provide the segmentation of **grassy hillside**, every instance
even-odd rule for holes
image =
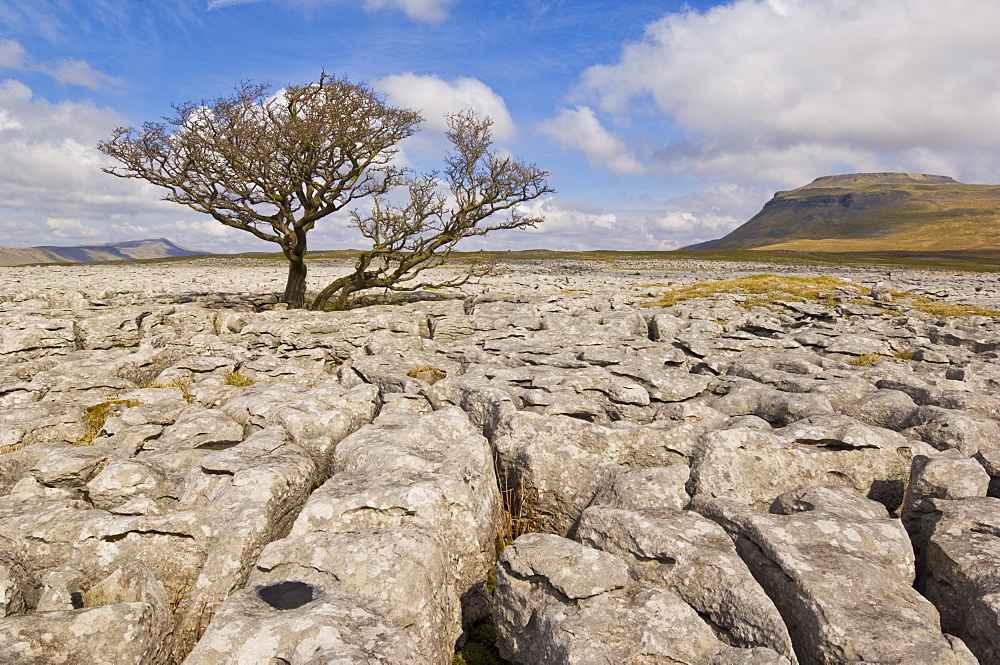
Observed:
[[[116,243],[67,247],[49,246],[42,246],[26,248],[8,247],[0,247],[0,266],[10,266],[43,263],[68,263],[151,259],[199,255],[205,253],[181,247],[164,238],[128,241]]]
[[[963,252],[1000,249],[1000,186],[963,184],[946,177],[910,174],[853,174],[823,177],[801,188],[777,193],[755,217],[723,238],[696,246],[691,249],[737,250],[742,249],[818,252]]]

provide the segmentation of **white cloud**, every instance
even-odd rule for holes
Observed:
[[[71,58],[58,60],[56,67],[40,69],[64,85],[77,85],[97,90],[118,88],[124,84],[123,79],[106,74],[94,68],[85,61]]]
[[[424,126],[428,129],[443,132],[447,129],[446,115],[471,108],[481,116],[488,116],[494,120],[493,135],[496,140],[503,141],[512,137],[517,129],[502,97],[481,81],[475,78],[461,77],[447,81],[436,76],[405,73],[387,77],[376,82],[375,87],[387,94],[391,102],[419,111],[425,120]]]
[[[101,172],[102,157],[95,147],[98,141],[108,137],[116,126],[125,124],[125,120],[112,110],[99,108],[90,103],[65,101],[55,104],[33,96],[31,89],[21,82],[8,79],[0,83],[0,152],[3,156],[4,176],[0,181],[0,206],[18,209],[40,209],[57,218],[92,217],[111,206],[128,206],[151,210],[162,209],[163,204],[157,202],[159,195],[150,187],[137,182],[116,179]]]
[[[401,11],[412,19],[431,22],[438,22],[448,18],[448,8],[456,2],[456,0],[364,0],[363,6],[366,11],[376,11],[384,9],[397,10]],[[265,0],[209,0],[208,5],[209,10],[264,1]],[[293,0],[301,5],[305,0]],[[326,0],[332,2],[337,0]]]
[[[21,69],[24,65],[24,58],[25,54],[24,50],[18,42],[7,39],[0,39],[0,69]]]
[[[176,220],[171,225],[177,232],[176,237],[190,237],[192,233],[195,236],[206,236],[216,239],[233,239],[242,238],[246,233],[224,225],[212,219],[200,219],[192,221],[184,220]]]
[[[448,15],[448,9],[456,0],[365,0],[364,4],[367,10],[376,10],[386,8],[399,9],[411,18],[419,20],[435,22],[445,20]]]
[[[606,168],[614,173],[634,175],[645,173],[646,169],[633,154],[624,139],[607,131],[590,107],[583,106],[572,109],[562,109],[558,115],[540,124],[540,130],[558,143],[562,147],[576,150],[583,153],[589,163]]]
[[[130,221],[116,222],[110,222],[109,227],[117,236],[132,239],[142,239],[148,236],[150,230],[148,226],[141,225]]]
[[[545,217],[544,221],[535,228],[498,232],[482,237],[467,239],[459,247],[464,250],[491,249],[518,249],[541,248],[556,250],[579,250],[600,249],[623,250],[669,250],[698,241],[705,232],[705,221],[698,216],[687,212],[676,213],[668,209],[631,209],[611,210],[576,201],[550,197],[534,201],[521,207],[520,211],[526,214]],[[711,225],[722,226],[732,222],[728,220],[720,224],[714,217],[709,221]]]
[[[704,177],[731,178],[739,173],[750,181],[801,185],[819,175],[847,170],[882,170],[955,169],[947,174],[966,179],[994,177],[1000,161],[1000,6],[995,0],[738,0],[701,13],[690,9],[649,24],[642,39],[625,46],[617,63],[592,67],[585,73],[579,95],[595,101],[600,112],[623,121],[652,109],[674,123],[685,140],[665,143],[659,161],[669,171],[693,170]]]
[[[64,101],[55,104],[34,96],[30,88],[21,82],[8,79],[0,83],[0,156],[4,173],[0,181],[0,219],[16,228],[16,233],[1,229],[6,244],[15,242],[19,245],[57,244],[66,238],[106,241],[134,239],[148,233],[180,240],[172,229],[162,227],[163,223],[176,217],[182,207],[161,200],[162,191],[141,181],[119,179],[103,173],[100,168],[107,160],[95,149],[98,141],[109,137],[115,127],[127,122],[112,110],[87,103]]]
[[[45,223],[47,227],[52,231],[51,235],[57,238],[64,239],[96,238],[101,236],[101,232],[85,225],[77,219],[48,217]]]

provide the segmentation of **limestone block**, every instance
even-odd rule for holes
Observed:
[[[856,662],[906,662],[930,665],[973,665],[965,649],[941,633],[938,613],[931,604],[913,589],[913,555],[907,535],[899,522],[889,518],[883,507],[848,488],[815,488],[795,491],[775,503],[776,514],[759,513],[729,499],[713,499],[703,506],[702,512],[722,525],[735,540],[737,550],[784,619],[800,662],[804,665]]]

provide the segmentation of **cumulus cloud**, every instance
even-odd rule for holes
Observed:
[[[45,223],[47,228],[51,230],[52,236],[62,239],[96,238],[101,236],[101,232],[93,228],[84,225],[80,220],[71,218],[64,218],[48,217]]]
[[[224,225],[212,219],[201,219],[197,220],[176,220],[170,226],[178,232],[174,235],[178,237],[203,236],[216,239],[234,239],[241,238],[247,234],[243,232]]]
[[[590,107],[581,106],[574,109],[562,109],[559,114],[540,125],[540,130],[562,147],[576,150],[582,153],[591,164],[603,167],[615,173],[634,175],[645,173],[646,169],[634,155],[624,139],[609,132],[602,124]]]
[[[502,97],[481,81],[475,78],[461,77],[447,81],[436,76],[405,73],[387,77],[376,82],[375,87],[387,94],[393,103],[412,108],[420,112],[425,120],[424,126],[428,129],[444,132],[447,127],[446,115],[471,108],[481,116],[488,116],[494,120],[493,135],[496,140],[503,141],[512,137],[517,129]]]
[[[99,108],[88,102],[65,101],[54,104],[34,96],[30,88],[21,82],[8,79],[0,83],[0,145],[4,158],[5,177],[0,180],[0,206],[15,208],[43,208],[60,218],[73,218],[99,211],[106,205],[130,205],[156,209],[160,207],[150,189],[138,183],[116,179],[101,172],[102,157],[96,149],[98,141],[109,136],[114,127],[125,124],[124,119],[112,110]]]
[[[175,217],[180,206],[161,201],[162,191],[140,181],[117,179],[100,171],[106,159],[95,149],[98,141],[108,137],[116,126],[127,124],[115,111],[85,102],[62,101],[56,104],[34,96],[29,86],[16,80],[0,81],[0,152],[3,156],[4,177],[0,179],[0,217],[17,232],[3,230],[3,236],[19,244],[52,244],[67,238],[108,241],[131,239],[152,229],[152,234],[170,236],[169,232],[155,228],[167,213]],[[140,217],[149,221],[137,222]]]
[[[64,85],[77,85],[97,90],[118,88],[124,84],[123,79],[106,74],[94,68],[86,62],[78,59],[69,58],[59,60],[53,68],[40,68],[45,72]]]
[[[987,0],[738,0],[701,13],[691,9],[668,15],[648,26],[642,39],[626,45],[616,63],[592,67],[585,73],[578,93],[610,118],[622,120],[652,109],[676,125],[684,140],[665,140],[659,155],[660,166],[669,171],[693,170],[704,177],[730,178],[738,174],[752,181],[803,184],[815,176],[843,170],[952,168],[950,175],[975,179],[996,171],[1000,139],[1000,40],[995,39],[1000,20],[1000,3]]]
[[[25,51],[17,41],[6,39],[0,39],[0,69],[21,69],[24,65]]]
[[[366,11],[376,11],[384,9],[397,10],[401,11],[411,18],[416,20],[432,22],[438,22],[448,18],[448,9],[457,0],[365,0],[362,4]],[[208,9],[218,9],[238,5],[256,3],[264,0],[209,0]]]
[[[554,250],[588,250],[592,249],[631,250],[669,250],[722,235],[742,221],[709,209],[701,209],[695,201],[685,201],[676,206],[671,202],[643,209],[607,209],[579,201],[572,201],[556,197],[547,197],[522,206],[521,211],[534,216],[542,216],[546,219],[535,228],[499,232],[485,236],[463,240],[459,249],[471,251],[479,249],[525,249],[542,248]]]

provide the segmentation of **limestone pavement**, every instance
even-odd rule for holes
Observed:
[[[482,283],[404,295],[393,302],[341,312],[287,311],[278,302],[282,265],[246,259],[197,259],[184,263],[0,268],[0,662],[138,665],[417,663],[447,665],[475,623],[491,617],[502,657],[521,664],[676,663],[695,664],[1000,663],[1000,319],[981,315],[939,318],[889,294],[888,285],[948,303],[1000,307],[996,276],[862,267],[835,269],[702,261],[507,261]],[[874,289],[868,296],[844,287],[811,302],[778,295],[760,301],[729,293],[650,307],[671,286],[764,273],[797,276],[832,273]],[[343,272],[343,263],[311,265],[313,287]]]

